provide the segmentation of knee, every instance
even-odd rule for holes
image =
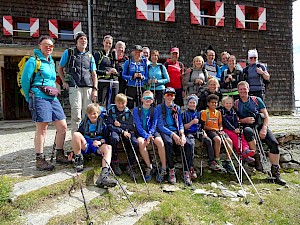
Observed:
[[[157,147],[159,148],[163,148],[164,147],[164,143],[162,139],[160,137],[156,137],[158,138],[155,138],[154,142]]]
[[[244,136],[246,141],[249,142],[254,140],[254,135],[253,131],[250,127],[246,127],[244,130]]]
[[[80,132],[74,132],[72,136],[72,141],[74,139],[75,140],[79,140],[82,135]]]
[[[215,136],[217,137],[213,137],[215,138],[213,139],[215,144],[221,144],[221,138],[219,136]]]

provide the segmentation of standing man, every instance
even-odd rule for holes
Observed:
[[[85,33],[81,31],[76,34],[75,37],[76,47],[67,49],[64,52],[59,63],[58,72],[63,84],[63,88],[69,90],[69,100],[71,107],[71,122],[72,134],[79,129],[78,128],[80,122],[83,116],[88,104],[97,99],[98,82],[96,72],[95,60],[90,52],[86,51],[88,41]]]
[[[217,64],[215,60],[215,53],[214,51],[209,49],[206,54],[207,56],[207,61],[205,63],[205,68],[208,72],[208,75],[211,77],[216,77],[219,82],[221,78],[221,70],[219,66]]]
[[[125,61],[129,59],[125,54],[126,45],[125,42],[121,41],[118,41],[115,46],[116,52],[116,59],[117,59],[116,63],[116,67],[119,77],[118,76],[119,86],[119,93],[121,93],[125,94],[127,88],[127,84],[126,80],[123,79],[122,76],[123,71],[124,67]]]
[[[150,51],[149,47],[143,47],[142,55],[143,53],[143,55],[146,59],[147,65],[149,65],[151,61],[149,60],[150,56]]]
[[[256,144],[254,134],[253,127],[257,127],[259,134],[259,138],[264,142],[265,142],[270,150],[269,157],[271,164],[271,173],[274,178],[276,183],[280,185],[286,185],[286,182],[281,178],[280,173],[279,159],[280,155],[279,154],[278,143],[268,126],[269,115],[265,105],[261,99],[261,98],[254,96],[249,96],[249,85],[246,81],[242,81],[238,83],[238,87],[239,99],[235,101],[234,106],[240,121],[244,128],[244,135],[246,140],[249,144],[250,149],[255,150],[256,148]],[[263,113],[263,121],[259,124],[257,118]],[[256,166],[259,161],[259,157],[255,157]]]
[[[171,50],[171,58],[167,60],[165,64],[164,64],[166,68],[170,78],[170,82],[165,86],[168,87],[172,87],[175,89],[176,93],[175,99],[174,103],[180,106],[180,107],[184,105],[183,101],[183,97],[185,97],[185,94],[183,93],[184,77],[184,64],[178,61],[179,57],[179,48],[175,47],[174,46]]]

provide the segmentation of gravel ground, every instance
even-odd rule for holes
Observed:
[[[34,124],[29,121],[24,122],[20,121],[0,121],[0,175],[7,174],[18,177],[23,176],[42,176],[45,172],[35,171],[35,157],[33,140],[35,131]],[[296,116],[276,116],[270,117],[270,128],[274,133],[293,134],[300,136],[300,115]],[[48,159],[50,158],[55,135],[55,131],[54,127],[50,125],[47,134],[44,151]],[[71,132],[68,130],[65,145],[66,150],[70,149]],[[56,165],[57,170],[63,166]]]

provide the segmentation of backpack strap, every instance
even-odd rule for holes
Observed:
[[[253,102],[257,105],[259,105],[258,100],[256,96],[250,96]]]
[[[234,107],[237,112],[238,110],[239,98],[238,100],[237,98],[234,102]]]
[[[191,78],[193,71],[192,67],[191,70],[189,74],[189,82],[191,82]]]

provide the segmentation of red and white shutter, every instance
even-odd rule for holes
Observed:
[[[165,21],[171,22],[175,22],[175,0],[165,0]]]
[[[49,22],[49,35],[53,38],[58,38],[58,24],[57,20],[48,20]]]
[[[266,30],[266,8],[260,7],[258,9],[258,30]]]
[[[37,18],[30,18],[30,36],[33,37],[39,37],[39,19]]]
[[[246,29],[245,28],[245,6],[243,5],[236,5],[236,28]]]
[[[13,21],[12,16],[3,16],[3,34],[7,36],[12,36],[13,34]]]
[[[81,22],[75,21],[73,21],[73,33],[75,38],[75,34],[81,31],[82,31],[82,27]]]
[[[217,2],[215,3],[216,13],[216,26],[222,26],[223,28],[224,24],[224,2]]]
[[[136,0],[136,19],[145,20],[147,20],[147,0]]]
[[[201,15],[200,12],[200,0],[190,0],[190,16],[191,24],[200,24],[201,19],[200,16]]]

